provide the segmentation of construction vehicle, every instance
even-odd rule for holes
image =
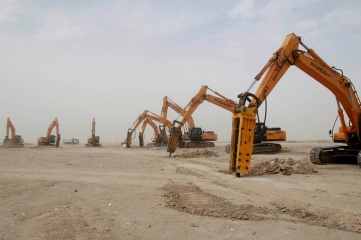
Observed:
[[[282,148],[281,144],[275,143],[277,141],[286,141],[286,131],[282,130],[278,127],[274,127],[270,128],[265,125],[265,122],[256,122],[255,129],[253,145],[253,149],[252,153],[255,154],[270,154],[279,152],[283,149]],[[231,144],[227,144],[225,147],[225,152],[230,153]]]
[[[170,128],[172,125],[172,123],[170,121],[166,120],[163,121],[160,116],[148,110],[144,110],[142,114],[136,119],[132,125],[128,130],[126,140],[125,138],[125,142],[122,143],[122,145],[125,144],[127,148],[130,148],[132,140],[133,139],[134,139],[133,135],[140,124],[146,119],[150,119],[157,122],[162,123],[164,123],[166,128]],[[164,138],[162,133],[161,135],[160,133],[159,138],[161,137],[162,138],[162,142],[166,144],[168,143],[168,138],[166,134],[164,134],[167,137],[165,138]],[[159,139],[155,141],[158,142],[161,140]],[[160,130],[163,131],[163,129]],[[165,133],[165,128],[164,131]]]
[[[243,174],[248,174],[250,167],[254,134],[254,130],[259,107],[263,103],[290,66],[295,66],[328,89],[333,93],[336,99],[336,104],[341,125],[340,131],[334,135],[333,142],[341,142],[347,144],[327,147],[316,147],[311,150],[310,155],[311,162],[315,164],[323,164],[338,161],[356,161],[361,168],[361,110],[359,98],[352,82],[344,75],[342,70],[328,65],[314,50],[307,47],[297,35],[293,33],[287,35],[282,45],[273,55],[262,69],[256,76],[250,87],[244,93],[238,94],[239,100],[232,119],[232,132],[229,171],[236,172],[236,176],[239,177]],[[253,85],[265,74],[258,88],[254,94],[249,92]],[[344,111],[349,119],[349,125],[346,125],[346,120],[344,116]],[[298,49],[301,45],[305,50]]]
[[[50,125],[47,132],[46,137],[39,137],[37,140],[39,146],[43,146],[43,145],[59,147],[60,141],[60,137],[58,120],[56,117],[55,119]],[[52,131],[55,126],[56,130],[56,135],[51,135]]]
[[[186,113],[185,109],[182,108],[168,97],[166,96],[164,97],[163,98],[163,102],[161,114],[161,120],[163,124],[164,125],[169,122],[168,119],[168,111],[169,107],[172,109],[181,116],[184,117]],[[187,140],[188,139],[189,129],[194,128],[195,126],[194,121],[192,116],[189,116],[186,120],[185,124],[183,124],[182,129],[183,127],[183,132],[181,136],[183,140]]]
[[[102,147],[102,145],[100,143],[100,137],[95,135],[95,124],[96,126],[95,118],[93,118],[92,125],[91,133],[91,137],[89,138],[88,139],[86,145],[85,143],[85,147]]]
[[[192,99],[184,109],[187,109],[181,121],[175,121],[170,136],[170,143],[168,146],[167,150],[170,154],[175,152],[177,146],[182,147],[197,147],[197,145],[213,147],[215,143],[208,144],[204,144],[204,141],[206,141],[208,135],[204,133],[198,128],[194,128],[194,126],[189,126],[191,127],[191,131],[189,139],[191,141],[183,141],[179,139],[180,128],[187,119],[198,107],[205,100],[211,103],[229,111],[233,113],[236,107],[237,107],[237,103],[231,99],[227,98],[221,94],[212,90],[207,86],[201,86],[199,91]],[[281,130],[280,128],[267,128],[264,122],[260,122],[257,126],[256,133],[257,139],[255,139],[255,143],[253,151],[255,153],[273,153],[281,151],[281,145],[274,143],[262,143],[268,141],[286,141],[286,132]],[[227,145],[225,150],[229,153],[230,145]],[[212,91],[215,95],[207,93],[208,90]],[[209,134],[211,137],[212,140],[212,134]]]
[[[154,135],[152,139],[150,140],[156,145],[160,146],[162,144],[163,140],[163,139],[156,125],[152,119],[148,118],[147,118],[143,120],[142,130],[139,134],[139,141],[140,147],[143,147],[144,145],[144,135],[146,127],[148,124],[152,127],[154,131]]]
[[[75,138],[70,138],[72,139],[65,139],[61,140],[63,141],[63,144],[71,145],[74,144],[79,144],[79,139]]]
[[[135,138],[132,136],[139,125],[143,122],[142,130],[139,134],[139,141],[140,147],[144,146],[144,131],[147,124],[150,124],[154,130],[154,136],[151,141],[157,145],[168,144],[168,134],[170,130],[170,127],[172,127],[172,123],[168,119],[168,111],[169,107],[179,114],[183,116],[185,113],[184,109],[177,104],[166,96],[163,98],[163,102],[160,116],[147,110],[144,111],[136,120],[133,124],[128,130],[127,134],[127,138],[125,140],[121,145],[125,144],[129,148],[131,144],[131,140]],[[188,138],[188,125],[194,126],[194,122],[192,116],[187,120],[187,124],[185,124],[183,138]],[[159,131],[155,126],[154,120],[159,123]]]
[[[233,101],[226,98],[220,94],[210,89],[206,86],[202,86],[198,93],[194,96],[184,109],[185,113],[181,121],[174,120],[170,135],[169,143],[167,149],[167,153],[168,151],[170,156],[176,150],[177,146],[182,147],[190,148],[197,147],[214,147],[215,145],[212,141],[216,141],[218,137],[217,134],[212,131],[203,131],[201,127],[190,126],[189,136],[187,140],[182,139],[181,134],[181,129],[186,122],[192,115],[197,108],[202,103],[206,100],[224,108],[228,108],[231,107],[229,102]],[[206,94],[207,90],[213,91],[218,97],[211,96],[210,94]],[[218,100],[222,98],[222,101]]]
[[[11,118],[7,118],[6,131],[6,135],[3,142],[5,144],[2,146],[7,147],[24,147],[24,141],[21,135],[16,135],[15,128],[10,119]]]

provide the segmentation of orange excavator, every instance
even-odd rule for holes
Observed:
[[[164,123],[165,124],[165,128],[168,128],[169,129],[172,125],[172,123],[167,120],[162,121],[161,116],[158,115],[148,110],[144,110],[142,114],[136,119],[132,125],[128,130],[127,135],[125,142],[121,143],[124,144],[128,148],[130,148],[132,139],[134,140],[133,135],[138,127],[144,120],[149,119],[160,123]],[[168,143],[168,137],[164,138],[163,134],[159,134],[157,139],[156,142],[158,143],[162,143],[162,142],[166,144]],[[165,131],[165,129],[164,128],[164,133]]]
[[[212,131],[203,131],[201,127],[190,126],[190,129],[187,140],[183,140],[181,136],[181,129],[201,103],[206,99],[208,94],[208,101],[212,101],[214,104],[219,105],[226,108],[230,106],[228,101],[231,101],[220,94],[210,89],[206,86],[202,86],[198,93],[194,96],[184,109],[185,113],[183,114],[183,118],[179,121],[177,120],[173,121],[173,125],[171,130],[169,143],[167,148],[167,152],[171,155],[171,153],[175,152],[177,146],[190,148],[193,147],[213,147],[216,145],[212,141],[216,141],[218,137],[217,134]],[[210,100],[209,94],[206,93],[208,89],[214,92],[214,93],[220,97],[216,97],[216,100]],[[220,102],[216,101],[221,98],[225,101]]]
[[[139,134],[139,141],[140,147],[143,147],[144,145],[144,134],[146,127],[148,124],[152,127],[154,131],[154,135],[151,141],[157,145],[161,144],[162,139],[158,129],[156,125],[152,119],[148,118],[147,118],[143,120],[142,130]]]
[[[205,100],[217,106],[229,111],[233,113],[237,106],[237,103],[231,99],[227,98],[221,94],[212,90],[207,86],[201,86],[199,92],[194,96],[185,109],[187,109],[181,121],[174,121],[173,127],[170,136],[170,142],[168,146],[167,150],[170,154],[175,152],[177,145],[180,147],[186,147],[190,144],[198,144],[199,142],[192,143],[192,141],[179,141],[180,128],[187,119],[198,107]],[[281,151],[281,145],[274,143],[262,143],[268,141],[286,141],[286,132],[281,130],[280,128],[268,128],[264,122],[257,122],[257,127],[255,130],[255,135],[257,136],[254,140],[255,145],[254,146],[253,153],[257,154],[260,153],[273,153]],[[229,153],[230,145],[226,145],[226,152]],[[207,93],[208,89],[215,94],[214,95]],[[200,139],[199,135],[203,132],[198,131],[198,139]],[[191,136],[193,134],[192,130],[195,128],[191,126]],[[207,146],[205,143],[201,146]],[[197,131],[194,132],[197,134]]]
[[[39,137],[37,140],[39,146],[44,145],[54,146],[55,143],[55,147],[59,147],[60,141],[60,137],[58,120],[56,117],[55,119],[50,125],[47,132],[46,137]],[[56,128],[56,136],[51,134],[54,127]]]
[[[130,127],[128,131],[126,140],[121,144],[125,144],[128,147],[130,147],[132,138],[134,139],[132,136],[137,127],[143,122],[142,130],[139,134],[139,139],[140,147],[144,146],[144,131],[147,125],[147,124],[151,125],[154,130],[154,136],[151,141],[157,145],[168,144],[168,135],[173,124],[168,120],[168,109],[170,108],[179,114],[183,116],[185,113],[184,109],[177,104],[166,96],[163,98],[163,102],[160,116],[147,110],[142,113],[133,124],[131,128]],[[184,135],[182,135],[184,138],[188,136],[188,126],[194,126],[194,122],[192,117],[189,117],[185,125],[184,130]],[[159,131],[155,126],[154,120],[159,123]]]
[[[95,135],[95,124],[96,126],[95,118],[93,118],[92,125],[91,133],[91,137],[88,139],[86,145],[85,143],[85,147],[102,147],[102,144],[100,144],[100,137]]]
[[[169,98],[170,97],[165,96],[164,98],[163,96],[163,102],[161,114],[161,119],[163,126],[169,122],[168,119],[168,111],[169,107],[172,109],[181,116],[184,117],[186,113],[186,110],[181,107]],[[183,124],[183,131],[182,138],[183,140],[187,140],[188,138],[189,129],[195,127],[194,121],[192,116],[189,116],[186,120],[185,124]],[[168,129],[169,131],[171,130],[169,129]]]
[[[361,168],[361,108],[359,98],[352,82],[344,75],[343,71],[327,64],[314,50],[309,48],[302,42],[301,38],[293,33],[287,35],[282,45],[273,55],[262,69],[256,76],[250,87],[245,92],[238,95],[239,100],[232,119],[232,130],[229,171],[236,172],[236,176],[239,177],[243,174],[248,174],[250,167],[254,135],[254,131],[258,109],[268,96],[288,69],[292,66],[295,66],[328,89],[336,97],[336,105],[341,125],[339,132],[333,135],[334,142],[342,142],[346,144],[327,147],[316,147],[311,150],[310,155],[311,162],[315,164],[323,164],[338,161],[356,161]],[[259,79],[265,74],[257,90],[253,93],[248,92]],[[345,112],[349,121],[347,126],[344,114]],[[303,49],[299,49],[302,45]],[[332,131],[330,133],[332,137]]]
[[[10,119],[11,118],[7,118],[6,133],[6,135],[3,142],[5,147],[24,147],[24,141],[21,135],[16,135],[15,130],[15,128]]]

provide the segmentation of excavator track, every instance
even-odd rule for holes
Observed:
[[[361,168],[361,155],[360,151],[361,149],[359,147],[339,146],[330,146],[328,147],[315,147],[311,150],[310,155],[310,159],[312,163],[319,165],[331,163],[350,163],[354,164],[357,163]]]
[[[315,164],[319,165],[323,164],[320,159],[320,155],[322,148],[320,147],[316,147],[312,149],[310,153],[310,159],[313,164]]]
[[[253,154],[271,154],[280,152],[282,149],[282,148],[281,144],[273,143],[258,143],[253,145]]]
[[[358,166],[361,167],[361,150],[358,154],[357,159]]]
[[[280,152],[282,149],[282,148],[281,144],[273,143],[258,143],[253,145],[253,154],[271,154]],[[227,144],[225,148],[226,153],[230,153],[230,144]]]
[[[189,148],[202,148],[211,147],[215,147],[215,144],[212,142],[185,142],[184,146],[182,147]]]

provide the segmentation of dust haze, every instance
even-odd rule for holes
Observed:
[[[62,138],[76,137],[85,141],[90,135],[92,117],[97,120],[97,132],[104,141],[122,142],[127,130],[144,109],[160,114],[163,96],[168,96],[180,106],[185,106],[203,84],[237,102],[237,95],[247,89],[255,76],[281,44],[286,35],[293,32],[302,37],[305,44],[316,51],[328,63],[342,69],[345,75],[355,82],[356,89],[360,88],[356,71],[359,65],[360,47],[360,3],[356,1],[248,1],[212,1],[186,2],[108,1],[104,2],[90,1],[24,1],[9,0],[0,2],[1,79],[2,83],[0,125],[5,127],[6,118],[11,117],[18,133],[22,135],[26,142],[36,142],[37,138],[44,135],[53,118],[58,117]],[[337,115],[336,102],[333,95],[304,73],[294,67],[288,71],[268,99],[267,126],[285,129],[290,140],[326,140]],[[220,140],[229,141],[231,114],[205,101],[194,114],[195,124],[205,129],[217,132]],[[172,120],[176,118],[175,114],[170,116]],[[145,134],[150,138],[152,133]]]

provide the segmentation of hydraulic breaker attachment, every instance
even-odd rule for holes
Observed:
[[[162,137],[164,143],[167,144],[169,143],[169,139],[167,135],[165,127],[163,126],[164,127],[159,127],[160,131],[160,133]]]
[[[240,174],[248,174],[250,166],[251,158],[253,149],[254,133],[254,128],[255,128],[257,108],[254,107],[250,108],[243,106],[240,112],[234,114],[232,121],[232,133],[230,153],[230,165],[229,172],[236,172],[236,176],[240,178]]]
[[[140,132],[139,135],[139,141],[140,147],[143,147],[144,145],[144,137],[143,133]]]
[[[169,152],[169,157],[171,154],[171,153],[175,152],[179,139],[179,136],[181,132],[181,128],[177,127],[173,127],[171,130],[169,142],[167,148],[167,152]]]
[[[59,147],[60,143],[60,138],[61,140],[60,134],[57,134],[56,141],[56,145],[54,146]]]
[[[128,131],[127,133],[126,146],[128,148],[130,148],[131,144],[132,136],[132,131]]]

